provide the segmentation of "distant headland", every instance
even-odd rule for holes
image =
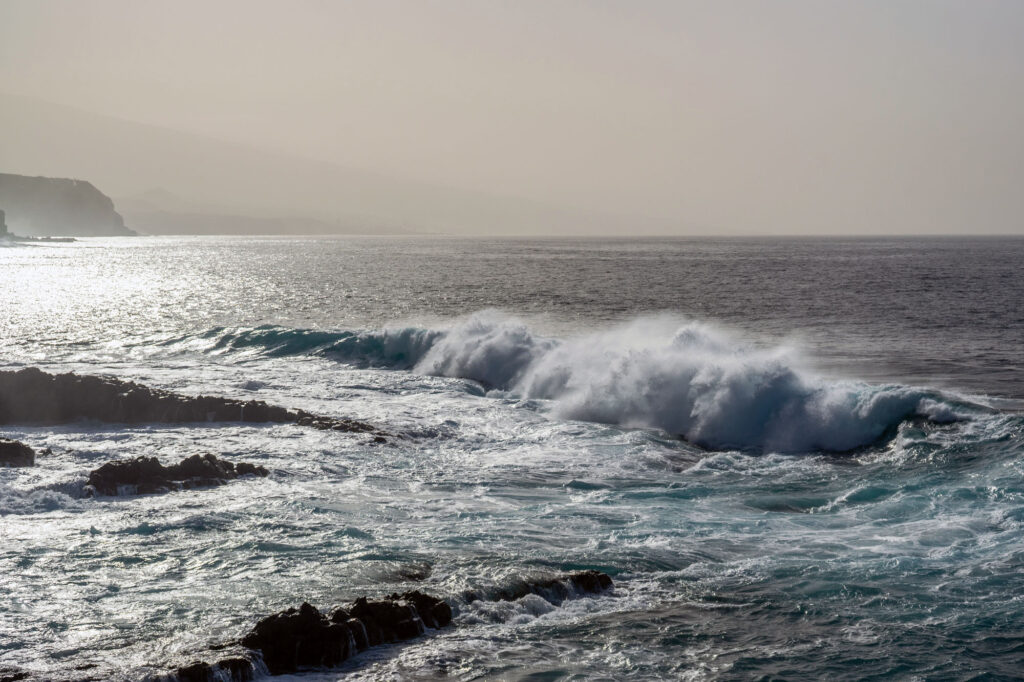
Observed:
[[[52,241],[63,240],[54,238],[82,236],[131,236],[137,233],[126,227],[123,218],[115,209],[113,201],[89,182],[75,179],[36,177],[0,173],[0,226],[0,238],[10,240],[34,241],[38,238],[48,238]]]

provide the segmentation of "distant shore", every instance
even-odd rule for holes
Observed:
[[[8,233],[0,236],[0,242],[6,241],[19,242],[39,242],[50,243],[54,242],[65,243],[78,241],[73,237],[59,237],[45,236],[39,237],[25,236],[21,236]]]

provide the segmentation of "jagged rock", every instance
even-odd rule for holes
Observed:
[[[580,572],[570,574],[567,579],[577,590],[587,593],[598,593],[613,588],[613,582],[611,577],[604,573],[594,570],[587,570]]]
[[[234,682],[248,682],[256,678],[256,668],[251,660],[241,657],[234,657],[221,660],[212,665],[205,662],[196,662],[176,670],[176,676],[180,682],[221,682],[226,678]]]
[[[428,627],[437,629],[451,622],[453,614],[450,605],[446,602],[416,590],[405,593],[401,595],[393,594],[388,598],[394,600],[404,600],[413,604],[424,624]]]
[[[320,429],[354,433],[374,434],[374,442],[385,442],[388,434],[368,424],[348,419],[321,417],[301,411],[295,411],[254,400],[245,401],[211,396],[185,396],[113,378],[82,375],[71,373],[52,375],[35,368],[26,368],[15,371],[0,371],[0,424],[59,424],[85,419],[114,423],[169,423],[212,422],[295,423]]]
[[[33,466],[35,462],[35,453],[32,448],[18,441],[0,438],[0,466],[15,467],[22,467]]]
[[[242,646],[261,651],[264,662],[272,675],[294,672],[303,667],[328,667],[337,665],[355,653],[349,627],[346,623],[333,622],[325,617],[314,607],[304,602],[299,609],[292,608],[260,620],[250,633],[241,640]]]
[[[366,433],[377,434],[373,442],[386,442],[383,433],[370,425],[355,420],[315,416],[301,411],[295,423],[302,426],[309,426],[317,429],[356,433]]]
[[[425,627],[414,606],[397,595],[393,595],[381,600],[370,601],[364,597],[356,600],[350,610],[351,615],[362,622],[365,626],[370,646],[414,638],[423,633]]]
[[[416,591],[400,595],[395,594],[380,600],[357,599],[351,606],[334,608],[329,618],[306,602],[298,609],[292,608],[261,620],[241,641],[241,645],[261,652],[263,660],[271,674],[283,674],[297,671],[302,668],[335,666],[359,652],[377,644],[404,641],[418,636],[425,631],[424,621],[429,621],[429,627],[438,628],[448,625],[453,617],[447,602]]]
[[[409,640],[423,634],[426,628],[440,629],[452,623],[453,612],[447,602],[416,590],[372,600],[363,597],[346,606],[337,607],[327,616],[308,603],[261,619],[240,641],[241,646],[258,653],[270,675],[295,673],[302,669],[335,666],[372,646]],[[612,579],[604,573],[588,570],[549,580],[527,582],[499,595],[498,599],[514,599],[527,594],[561,593],[567,599],[573,590],[584,593],[598,593],[613,587]],[[200,661],[179,669],[176,674],[182,682],[214,682],[223,678],[221,672],[228,672],[233,680],[251,680],[255,669],[251,660],[240,656],[211,665]]]
[[[129,460],[109,462],[90,473],[86,489],[94,494],[105,495],[116,495],[121,486],[133,486],[136,493],[143,494],[219,485],[243,475],[265,476],[269,473],[264,467],[245,462],[235,463],[220,459],[211,454],[190,456],[176,465],[164,466],[154,457],[140,457]]]

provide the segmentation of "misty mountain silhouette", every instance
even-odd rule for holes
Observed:
[[[586,234],[621,230],[623,219],[516,198],[432,185],[263,150],[213,138],[114,118],[21,96],[0,94],[0,145],[4,150],[4,170],[16,173],[88,179],[114,197],[129,197],[136,205],[124,206],[130,227],[140,216],[139,199],[158,204],[179,196],[189,209],[154,206],[153,213],[189,213],[197,230],[202,232],[197,215],[247,217],[275,221],[273,229],[301,233],[314,227],[335,226],[336,232],[388,232],[403,231],[490,234]]]

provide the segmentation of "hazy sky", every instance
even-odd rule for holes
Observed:
[[[1024,232],[1024,1],[848,0],[613,2],[386,2],[192,2],[3,0],[0,10],[0,91],[412,179],[666,221],[682,232]]]

